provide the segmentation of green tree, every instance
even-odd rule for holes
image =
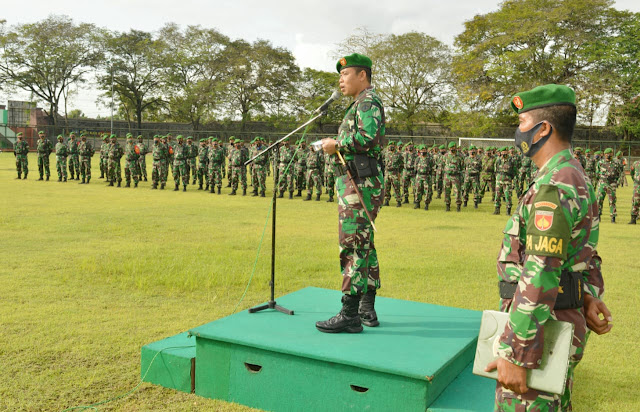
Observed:
[[[71,85],[78,85],[86,82],[86,76],[103,57],[98,41],[96,26],[86,23],[76,24],[67,16],[52,15],[37,23],[20,24],[7,29],[6,23],[0,22],[0,84],[4,83],[31,93],[48,106],[47,115],[51,124],[57,125],[61,97]]]
[[[321,106],[335,91],[339,91],[338,87],[339,75],[337,72],[328,72],[315,70],[307,67],[302,73],[297,88],[296,108],[298,121],[306,121],[314,110]],[[327,110],[327,115],[320,118],[315,123],[319,129],[322,129],[322,125],[328,123],[340,123],[348,106],[349,102],[345,97],[332,103]]]
[[[166,45],[163,41],[154,39],[151,33],[135,30],[126,33],[110,32],[104,33],[103,40],[104,47],[107,53],[107,62],[104,72],[98,76],[98,81],[106,97],[111,97],[111,90],[122,104],[127,118],[137,121],[137,128],[140,129],[145,111],[163,103],[162,96],[163,72],[164,66],[162,59]]]

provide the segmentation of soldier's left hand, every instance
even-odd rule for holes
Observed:
[[[335,139],[331,138],[326,138],[322,139],[322,145],[323,151],[331,155],[335,154],[337,150],[337,142]]]
[[[526,384],[527,376],[526,368],[514,364],[502,358],[498,358],[487,365],[485,371],[489,372],[495,370],[497,367],[498,373],[498,381],[503,387],[512,391],[518,394],[525,394],[529,389]]]
[[[584,307],[585,316],[588,328],[600,335],[604,334],[609,332],[613,326],[612,320],[612,316],[606,305],[602,300],[595,298],[591,295],[585,294]],[[602,315],[602,318],[599,316]]]

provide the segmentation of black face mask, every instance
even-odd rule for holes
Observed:
[[[553,130],[552,126],[550,125],[551,130],[547,135],[542,137],[538,142],[532,143],[533,138],[543,125],[544,121],[543,121],[533,126],[529,131],[523,132],[518,128],[516,129],[515,136],[515,144],[524,156],[530,157],[534,156],[547,141],[551,135]]]

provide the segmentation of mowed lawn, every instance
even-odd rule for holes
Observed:
[[[29,179],[17,181],[13,154],[0,153],[0,250],[2,254],[0,280],[0,410],[55,410],[107,400],[131,390],[140,380],[140,346],[231,314],[236,306],[241,311],[269,299],[271,233],[269,221],[252,282],[244,299],[240,302],[252,272],[270,208],[271,182],[266,198],[247,197],[210,194],[189,186],[187,192],[150,190],[151,182],[142,182],[137,189],[107,187],[99,177],[97,155],[94,159],[93,178],[88,186],[77,182],[57,183],[55,156],[51,156],[52,181],[38,182],[36,155],[29,155]],[[444,200],[434,200],[430,211],[413,210],[412,205],[383,208],[376,223],[380,232],[376,235],[382,278],[381,296],[480,310],[498,307],[495,262],[507,216],[492,216],[493,207],[486,196],[478,211],[467,207],[460,213],[444,211]],[[605,299],[614,316],[614,328],[608,336],[591,336],[584,359],[575,373],[574,404],[576,411],[631,411],[640,409],[639,375],[640,355],[640,308],[640,226],[628,226],[631,188],[625,187],[618,190],[618,224],[612,224],[604,213],[599,246],[606,283]],[[324,193],[321,202],[283,199],[278,201],[278,220],[276,297],[309,286],[338,289],[341,283],[338,260],[336,203],[328,204]],[[144,383],[132,396],[100,406],[107,410],[250,410],[243,406],[205,399]]]

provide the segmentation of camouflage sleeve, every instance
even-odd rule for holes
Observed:
[[[604,281],[602,275],[601,269],[602,259],[594,249],[593,255],[588,271],[583,275],[584,285],[584,292],[598,299],[602,299],[604,292]]]
[[[338,141],[340,145],[340,149],[342,153],[362,153],[367,152],[373,149],[377,143],[377,139],[382,123],[382,112],[380,107],[376,104],[369,100],[365,100],[357,105],[355,116],[355,123],[354,127],[338,136]]]
[[[499,356],[519,366],[527,368],[536,368],[540,365],[543,349],[544,338],[543,327],[550,316],[557,296],[562,266],[567,256],[567,249],[573,226],[573,209],[566,193],[559,191],[557,187],[552,185],[542,185],[535,197],[535,205],[541,205],[538,209],[531,204],[523,207],[531,207],[526,220],[526,241],[524,263],[518,285],[512,301],[509,320],[500,339],[498,351]]]

